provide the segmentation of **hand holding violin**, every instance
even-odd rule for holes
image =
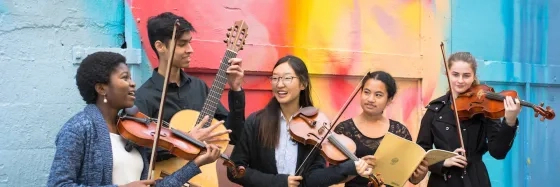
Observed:
[[[220,147],[216,145],[210,144],[206,144],[206,142],[204,142],[206,145],[206,150],[194,159],[194,163],[198,166],[200,167],[207,164],[211,163],[217,160],[220,156]]]
[[[521,103],[519,99],[517,97],[514,102],[513,98],[510,96],[506,96],[506,97],[504,100],[505,115],[506,123],[510,126],[515,126],[517,119],[517,117],[521,110]]]
[[[231,133],[232,131],[228,129],[228,130],[220,132],[217,132],[210,134],[215,128],[224,123],[224,121],[220,121],[216,123],[213,124],[207,128],[200,128],[206,124],[209,118],[208,116],[205,116],[201,122],[194,127],[188,134],[192,137],[200,141],[210,142],[229,141],[229,139],[219,138],[219,136],[220,136],[227,133]]]
[[[367,155],[361,158],[362,159],[369,165],[373,168],[375,167],[376,158],[372,155]]]
[[[359,159],[359,161],[355,161],[356,170],[359,175],[363,177],[368,178],[372,173],[373,172],[371,166],[363,159]]]

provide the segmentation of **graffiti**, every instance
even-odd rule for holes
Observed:
[[[216,70],[226,48],[223,41],[227,29],[237,20],[245,20],[249,26],[249,35],[245,46],[238,56],[244,59],[244,69],[248,71],[244,85],[251,100],[247,105],[247,115],[264,106],[270,97],[270,87],[265,78],[277,59],[287,54],[297,55],[305,61],[312,75],[312,95],[316,105],[329,116],[335,117],[367,70],[385,70],[398,79],[397,95],[384,114],[406,125],[415,140],[424,107],[429,101],[443,94],[447,89],[447,83],[443,75],[441,54],[439,50],[439,42],[444,42],[449,52],[470,51],[479,59],[479,78],[483,81],[496,81],[495,88],[515,89],[529,100],[549,99],[548,94],[557,93],[557,88],[524,87],[516,86],[513,82],[528,82],[540,84],[557,84],[555,77],[550,76],[558,73],[558,69],[548,65],[558,63],[558,53],[550,52],[559,48],[559,42],[545,42],[551,39],[558,41],[558,35],[560,17],[557,10],[549,7],[559,7],[558,3],[541,0],[536,2],[524,1],[519,2],[501,1],[457,1],[437,0],[365,1],[360,0],[346,1],[297,0],[269,1],[246,0],[225,2],[217,0],[196,1],[192,0],[180,1],[167,0],[160,2],[129,0],[127,2],[136,23],[140,38],[151,67],[158,66],[156,56],[147,40],[146,22],[149,17],[167,11],[183,16],[192,23],[196,30],[193,43],[194,53],[190,68],[201,70],[193,71],[209,84],[214,77],[210,70]],[[498,161],[487,155],[484,159],[489,168],[493,186],[520,186],[544,183],[524,178],[528,176],[551,179],[550,175],[542,174],[546,163],[536,162],[534,158],[532,164],[540,167],[531,169],[527,164],[518,165],[516,161],[529,159],[525,157],[548,158],[526,152],[538,148],[536,137],[547,133],[538,129],[538,134],[519,135],[514,143],[511,154],[504,161]],[[355,116],[362,110],[355,98],[342,116],[342,120]],[[527,123],[544,126],[524,117],[519,118]],[[559,145],[559,138],[548,138],[552,145]],[[556,169],[545,169],[550,173],[557,171],[560,165],[555,165]],[[522,169],[527,169],[540,175],[532,175]],[[538,89],[540,95],[532,94]],[[522,168],[514,171],[508,171],[513,168]],[[545,155],[555,154],[552,150]],[[523,91],[532,92],[527,96]],[[514,181],[512,176],[519,176]],[[519,130],[529,130],[523,127]]]

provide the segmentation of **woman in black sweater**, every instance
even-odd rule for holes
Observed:
[[[357,175],[366,176],[371,175],[371,168],[363,159],[355,162],[351,160],[326,168],[326,160],[315,151],[305,165],[311,165],[302,172],[302,176],[295,176],[296,171],[301,165],[313,147],[312,145],[304,145],[291,139],[288,130],[288,124],[292,117],[301,107],[313,106],[310,94],[311,85],[307,68],[305,64],[300,58],[289,55],[278,60],[273,69],[273,74],[270,78],[274,96],[265,108],[250,115],[247,119],[240,139],[232,151],[231,158],[236,164],[247,168],[245,176],[241,178],[233,178],[232,174],[228,171],[228,178],[233,182],[246,187],[253,186],[279,186],[283,187],[290,186],[317,186],[324,187],[342,182],[346,179]]]

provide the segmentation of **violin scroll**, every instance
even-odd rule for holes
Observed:
[[[384,183],[380,175],[381,174],[377,174],[374,176],[372,175],[368,177],[369,181],[367,186],[370,187],[381,187]]]
[[[240,178],[244,176],[245,174],[245,167],[241,166],[237,166],[237,168],[234,162],[228,159],[226,160],[224,160],[223,165],[227,167],[228,169],[232,174],[234,178]]]
[[[539,105],[535,105],[532,107],[535,112],[534,117],[538,117],[540,113],[540,116],[541,114],[540,121],[544,121],[544,119],[552,120],[555,116],[555,112],[554,111],[550,106],[546,106],[546,110],[544,107],[543,109],[544,104],[542,101]]]

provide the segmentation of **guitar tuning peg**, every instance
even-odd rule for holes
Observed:
[[[223,42],[226,43],[227,43],[227,39],[224,39]]]
[[[243,47],[240,47],[240,50],[243,50]]]
[[[232,29],[231,27],[226,30],[230,31],[232,30]]]
[[[230,33],[229,32],[225,34],[227,35],[225,36],[230,37]]]

